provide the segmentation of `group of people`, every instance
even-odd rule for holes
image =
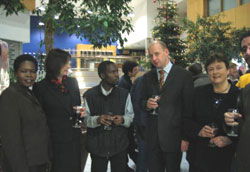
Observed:
[[[19,55],[14,62],[14,70],[17,82],[10,85],[2,94],[0,98],[0,134],[4,158],[2,164],[4,172],[45,172],[48,168],[53,172],[81,172],[81,147],[86,146],[92,160],[91,167],[91,172],[106,172],[108,163],[110,162],[112,172],[127,172],[132,170],[128,165],[128,156],[136,163],[136,172],[180,172],[180,165],[182,157],[182,152],[187,152],[187,159],[190,165],[189,172],[248,172],[250,168],[250,153],[248,147],[250,141],[249,118],[250,84],[240,91],[228,78],[230,65],[227,59],[223,54],[211,53],[207,60],[205,67],[208,79],[201,74],[201,66],[197,66],[188,70],[170,62],[170,53],[165,43],[161,41],[154,41],[149,46],[148,52],[152,63],[152,69],[132,82],[131,78],[137,74],[139,65],[135,62],[126,62],[123,66],[124,75],[119,79],[117,64],[107,60],[99,64],[98,72],[101,82],[96,86],[87,90],[82,96],[85,105],[81,110],[81,116],[87,128],[87,140],[86,145],[81,145],[81,129],[73,127],[76,107],[82,104],[78,85],[76,79],[67,76],[71,58],[68,53],[60,49],[52,49],[48,54],[45,62],[46,76],[42,81],[35,83],[38,66],[36,61],[31,55]],[[241,40],[242,52],[246,62],[250,64],[250,33]],[[234,137],[228,134],[231,126],[238,126],[238,136]],[[198,73],[202,80],[198,81],[197,77],[193,77],[189,71]],[[234,120],[235,115],[241,118],[240,123]],[[235,109],[240,111],[234,113],[229,109]]]

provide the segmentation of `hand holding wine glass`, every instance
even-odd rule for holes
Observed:
[[[209,124],[210,128],[212,129],[213,137],[211,138],[209,143],[208,144],[209,147],[216,147],[216,144],[212,142],[211,143],[212,138],[214,138],[218,133],[218,127],[216,123],[214,122],[213,122]]]
[[[228,109],[228,112],[224,114],[225,117],[225,121],[227,125],[231,126],[231,128],[229,132],[227,132],[227,135],[233,137],[237,137],[238,135],[238,128],[239,122],[238,124],[238,119],[242,117],[242,115],[238,113],[238,110],[233,108]]]
[[[160,96],[158,95],[152,95],[152,96],[148,101],[149,107],[152,107],[149,109],[152,109],[151,115],[160,115],[158,113],[158,109],[160,98]]]
[[[104,128],[104,130],[112,130],[113,116],[111,112],[109,112],[106,114],[100,115],[98,119],[97,118],[97,123],[102,124]]]
[[[80,118],[84,117],[85,113],[85,109],[82,105],[80,106],[73,106],[73,108],[75,116],[74,119],[75,117],[75,122],[73,126],[75,128],[81,128],[81,124],[80,126],[81,121]]]

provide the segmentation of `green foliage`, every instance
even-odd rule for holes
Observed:
[[[129,5],[132,0],[85,0],[81,1],[77,0],[49,0],[49,3],[45,3],[45,0],[41,0],[41,4],[43,4],[45,8],[45,12],[43,12],[39,9],[32,11],[43,18],[40,19],[45,23],[50,23],[51,28],[47,30],[53,31],[54,29],[58,29],[61,33],[65,31],[70,35],[75,34],[79,39],[85,38],[89,40],[95,47],[99,47],[110,45],[114,42],[118,41],[122,47],[127,40],[122,38],[122,33],[130,33],[133,29],[131,23],[131,19],[127,16],[133,11]],[[20,0],[0,0],[0,6],[4,9],[6,16],[20,12],[24,11],[24,7]],[[59,19],[55,19],[54,16],[59,16]],[[49,42],[53,42],[53,39],[49,39]]]
[[[21,0],[1,0],[0,3],[0,7],[3,7],[4,11],[6,11],[5,15],[8,16],[14,14],[18,15],[19,12],[23,12],[24,10],[24,5],[19,1]]]
[[[62,0],[58,1],[53,0],[48,5],[44,4],[46,8],[44,15],[38,8],[35,12],[42,17],[41,20],[45,23],[52,19],[52,26],[60,31],[58,32],[62,32],[66,31],[69,35],[76,34],[77,37],[81,39],[84,38],[88,39],[95,47],[99,47],[110,45],[114,42],[119,41],[120,45],[123,46],[126,40],[121,37],[121,34],[125,32],[130,33],[133,29],[131,24],[131,18],[127,17],[131,12],[132,10],[129,6],[129,2],[132,0],[87,0],[81,1],[81,3],[76,9],[76,5],[77,0]],[[60,18],[55,20],[54,16],[58,16]]]
[[[203,18],[198,15],[196,22],[193,22],[186,19],[184,22],[184,26],[188,33],[187,40],[188,49],[185,55],[192,61],[196,60],[205,63],[211,52],[217,52],[225,54],[228,58],[229,61],[233,58],[240,58],[240,48],[239,44],[241,35],[247,30],[246,28],[240,29],[236,29],[231,27],[231,22],[221,22],[220,18],[223,16],[217,15],[216,16]]]
[[[187,64],[187,60],[188,59],[184,58],[185,43],[184,41],[180,39],[180,36],[183,31],[183,29],[181,25],[177,22],[179,18],[179,17],[176,6],[178,5],[171,0],[166,1],[164,0],[159,0],[160,6],[158,9],[158,14],[155,19],[156,25],[153,29],[153,35],[154,39],[160,40],[166,43],[170,53],[170,56],[174,59],[175,63],[180,65],[182,66],[186,66]]]

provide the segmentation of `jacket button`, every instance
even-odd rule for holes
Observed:
[[[72,120],[74,118],[70,117],[69,120]]]

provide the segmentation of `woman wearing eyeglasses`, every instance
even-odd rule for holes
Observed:
[[[229,68],[229,64],[226,58],[221,54],[212,54],[208,59],[205,65],[206,70],[211,81],[211,84],[199,87],[196,88],[195,93],[193,108],[194,108],[193,113],[194,124],[192,126],[190,149],[188,152],[190,159],[191,163],[190,172],[229,172],[235,150],[235,145],[234,140],[227,136],[223,128],[224,114],[228,109],[233,108],[237,109],[237,98],[240,91],[235,86],[228,81]]]

